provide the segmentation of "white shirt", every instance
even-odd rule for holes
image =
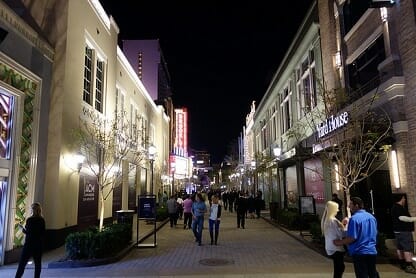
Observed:
[[[218,204],[212,204],[210,208],[210,214],[209,219],[213,220],[217,220],[218,206]]]
[[[336,251],[345,252],[345,250],[343,246],[336,246],[333,242],[333,240],[338,239],[342,239],[344,235],[344,231],[343,230],[339,225],[337,219],[333,219],[329,221],[325,227],[324,237],[325,235],[325,248],[328,255],[333,255]]]

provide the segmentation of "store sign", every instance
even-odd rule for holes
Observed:
[[[344,126],[348,123],[349,119],[349,115],[348,112],[344,112],[341,114],[336,116],[332,116],[316,126],[318,138],[322,138],[334,131]]]

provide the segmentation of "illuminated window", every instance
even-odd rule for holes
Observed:
[[[292,120],[291,117],[292,110],[291,107],[291,98],[292,92],[290,88],[290,86],[289,86],[284,89],[282,94],[280,94],[280,106],[281,118],[282,122],[281,129],[282,133],[283,133],[290,129]]]
[[[303,60],[298,68],[295,73],[298,104],[298,119],[302,118],[305,114],[311,111],[317,104],[316,76],[315,66],[314,52],[312,48],[308,53],[308,54]]]
[[[104,61],[97,56],[93,48],[92,48],[87,45],[85,48],[84,69],[84,78],[83,97],[83,101],[92,106],[98,111],[102,113],[103,112],[104,78],[104,71],[105,65]]]

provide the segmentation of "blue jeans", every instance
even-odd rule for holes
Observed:
[[[197,242],[200,244],[201,244],[202,238],[202,232],[203,228],[204,216],[198,216],[194,219],[193,220],[192,225],[192,229]]]
[[[356,278],[377,278],[380,276],[379,275],[376,269],[376,261],[377,255],[354,255],[352,256]]]
[[[220,220],[213,220],[209,219],[209,232],[212,233],[215,229],[215,233],[218,233],[219,231]]]

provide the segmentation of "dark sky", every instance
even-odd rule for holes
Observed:
[[[119,40],[128,39],[159,39],[163,53],[167,62],[172,83],[174,107],[187,107],[189,112],[189,144],[192,149],[210,151],[213,163],[221,162],[225,155],[230,142],[239,136],[253,100],[259,103],[297,31],[313,0],[277,1],[231,1],[227,0],[215,1],[174,1],[100,0],[107,13],[113,16],[120,29]]]

